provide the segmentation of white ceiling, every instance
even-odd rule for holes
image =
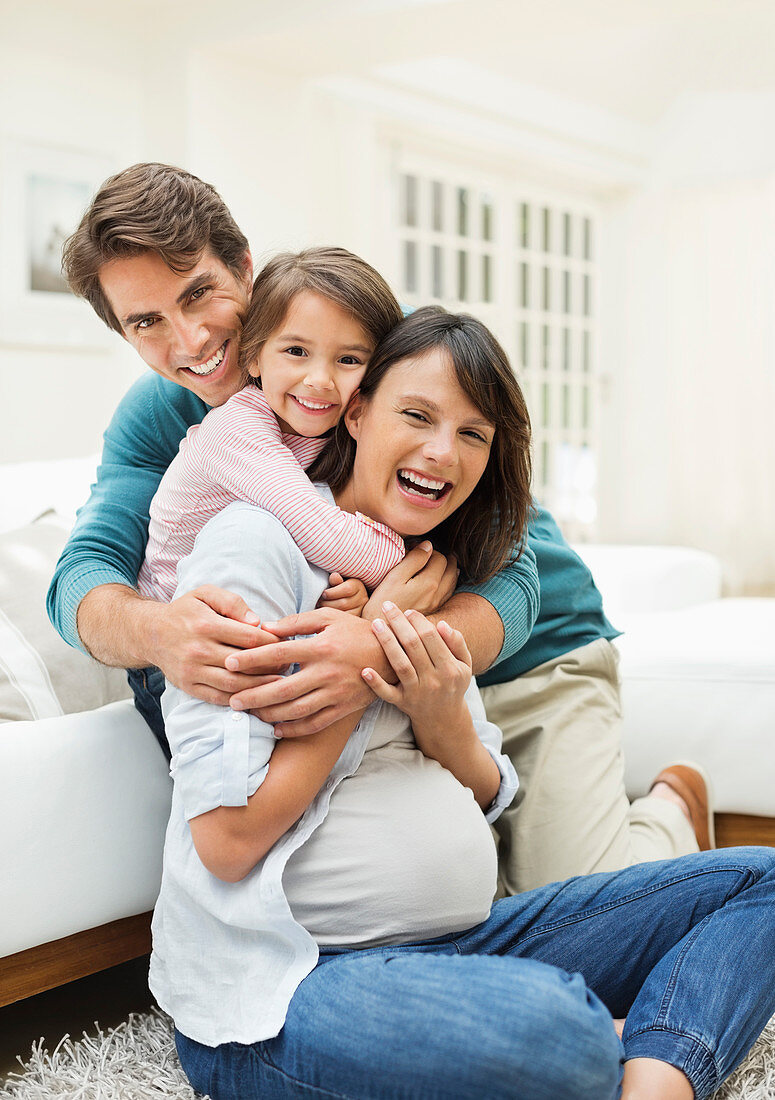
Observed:
[[[134,0],[128,9],[123,0],[68,0],[69,22],[117,20],[137,42],[157,43],[161,34],[170,36],[179,47],[212,50],[220,60],[203,79],[217,79],[217,66],[230,58],[247,60],[257,67],[306,77],[365,76],[449,98],[478,82],[493,99],[528,86],[648,126],[658,121],[678,98],[690,93],[775,91],[775,0],[310,0],[186,0]]]

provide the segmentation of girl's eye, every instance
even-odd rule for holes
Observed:
[[[361,361],[355,357],[349,355],[341,356],[339,361],[342,365],[349,366],[361,366]]]
[[[292,346],[285,349],[287,354],[298,357],[301,357],[306,355],[305,351],[302,347],[298,346]]]

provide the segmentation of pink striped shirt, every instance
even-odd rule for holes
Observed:
[[[162,479],[150,507],[149,538],[137,585],[143,595],[167,602],[172,599],[177,583],[177,563],[190,554],[197,534],[213,516],[234,501],[245,501],[263,507],[281,521],[308,561],[327,571],[358,578],[372,588],[405,556],[404,541],[392,529],[359,513],[351,514],[323,500],[304,472],[325,446],[326,438],[309,438],[283,433],[261,390],[249,385],[221,406],[210,411],[200,424],[191,427]]]

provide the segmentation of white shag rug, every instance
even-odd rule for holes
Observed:
[[[170,1018],[155,1009],[146,1014],[132,1014],[126,1021],[110,1031],[97,1030],[96,1036],[85,1035],[75,1042],[66,1035],[51,1054],[44,1049],[42,1040],[33,1046],[31,1056],[0,1090],[0,1100],[161,1100],[197,1100],[198,1096],[187,1082],[177,1059]],[[775,1021],[774,1017],[741,1066],[715,1095],[713,1100],[775,1100]]]

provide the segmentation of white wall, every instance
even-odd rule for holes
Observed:
[[[662,127],[649,181],[613,207],[608,257],[609,285],[604,298],[605,370],[610,380],[605,412],[600,536],[606,539],[694,545],[718,554],[724,564],[725,586],[730,595],[775,592],[775,509],[773,505],[775,446],[772,417],[775,406],[775,266],[775,167],[772,147],[760,139],[775,127],[775,105],[771,97],[711,96],[680,105]]]

